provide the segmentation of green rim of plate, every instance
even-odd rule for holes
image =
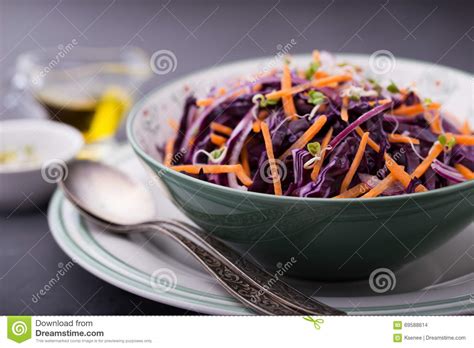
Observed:
[[[126,284],[130,288],[134,288],[146,293],[152,294],[154,298],[158,295],[164,299],[169,298],[174,301],[180,299],[184,303],[201,306],[207,306],[228,311],[232,311],[236,314],[248,314],[247,310],[230,297],[221,296],[203,292],[186,287],[178,285],[173,290],[159,294],[149,286],[130,278],[103,264],[83,250],[70,236],[63,217],[63,207],[66,200],[59,188],[55,193],[51,201],[48,212],[52,234],[56,238],[68,246],[73,258],[77,261],[77,257],[92,269],[98,270],[109,278],[113,279],[118,283]],[[415,313],[422,313],[426,315],[443,314],[448,310],[451,312],[457,309],[465,309],[474,308],[474,304],[470,299],[470,294],[445,300],[432,301],[419,303],[412,305],[395,305],[379,307],[367,307],[359,308],[352,314],[361,314],[373,312],[405,310],[450,304],[457,305],[452,307],[437,309],[428,309]],[[78,215],[78,222],[81,235],[104,257],[110,260],[119,267],[124,268],[133,273],[146,276],[144,272],[124,263],[106,250],[97,242],[80,216]],[[116,152],[111,163],[118,163],[121,159],[133,155],[126,146]],[[228,301],[229,305],[214,301],[209,301],[210,297],[220,301]],[[354,308],[339,308],[350,313]],[[186,295],[200,296],[195,298]]]

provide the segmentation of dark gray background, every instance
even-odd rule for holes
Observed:
[[[199,1],[65,0],[0,0],[0,78],[3,97],[18,54],[26,50],[65,45],[75,39],[83,46],[115,46],[134,45],[146,49],[150,54],[159,49],[167,49],[174,52],[178,62],[176,71],[165,76],[156,77],[140,89],[142,93],[166,81],[198,69],[230,61],[257,56],[270,56],[276,54],[278,44],[285,44],[293,38],[297,43],[291,53],[310,52],[314,47],[331,51],[369,53],[386,48],[396,56],[420,59],[469,71],[474,71],[473,50],[474,30],[473,23],[474,1],[331,1]],[[149,301],[122,291],[98,279],[76,266],[36,305],[30,299],[56,273],[58,263],[66,263],[69,259],[57,246],[49,233],[45,216],[47,206],[37,206],[33,198],[20,202],[23,208],[30,208],[30,212],[13,211],[0,213],[0,314],[184,314],[189,312]],[[28,115],[13,115],[0,106],[0,118]]]

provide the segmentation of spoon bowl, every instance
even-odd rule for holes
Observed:
[[[117,225],[127,226],[128,225],[135,225],[153,220],[156,215],[155,204],[150,192],[146,190],[142,184],[132,179],[124,173],[112,167],[96,162],[83,160],[72,162],[68,168],[68,176],[60,183],[61,187],[71,201],[72,201],[83,210],[90,213],[98,218]]]

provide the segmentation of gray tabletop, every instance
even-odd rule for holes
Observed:
[[[420,59],[469,71],[474,71],[473,49],[474,31],[472,15],[474,8],[473,1],[335,1],[331,0],[311,1],[149,1],[105,0],[92,1],[44,0],[0,0],[0,64],[1,98],[6,93],[8,79],[19,54],[27,50],[66,45],[74,39],[82,46],[139,46],[151,53],[164,49],[172,51],[177,59],[176,70],[165,75],[157,76],[142,87],[138,93],[143,93],[164,82],[198,69],[244,58],[275,55],[280,47],[294,39],[291,54],[308,52],[315,48],[338,52],[372,53],[382,49],[388,50],[396,56]],[[57,271],[59,264],[66,264],[69,260],[52,239],[46,219],[47,206],[38,206],[32,196],[18,203],[22,208],[0,213],[0,314],[187,314],[191,312],[146,300],[128,293],[104,282],[76,266],[50,291],[39,301],[34,300],[34,294],[46,284]],[[0,111],[0,118],[24,117],[2,105]]]

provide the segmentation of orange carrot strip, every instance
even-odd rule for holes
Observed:
[[[329,74],[328,73],[324,71],[318,70],[314,75],[315,78],[318,79],[324,78],[329,76]]]
[[[296,118],[296,109],[294,103],[293,96],[291,95],[286,95],[282,97],[283,106],[286,116],[291,117],[292,120]],[[290,89],[292,86],[291,73],[288,65],[286,64],[285,64],[283,69],[283,73],[281,81],[281,88],[285,90]]]
[[[440,116],[439,110],[435,110],[435,115],[431,121],[430,126],[431,130],[436,134],[438,134],[442,133],[441,119]]]
[[[261,90],[263,86],[261,83],[257,83],[259,84],[255,84],[252,89],[253,92],[257,92]]]
[[[252,126],[253,132],[258,133],[259,133],[261,129],[261,125],[262,121],[259,119],[255,120]]]
[[[175,131],[178,131],[179,127],[179,125],[177,121],[171,118],[169,118],[168,117],[167,122],[170,127],[171,128]]]
[[[246,175],[241,165],[239,163],[234,165],[181,165],[171,166],[170,168],[180,172],[185,172],[196,175],[203,171],[203,173],[210,174],[235,173],[239,179],[244,185],[248,186],[252,184],[252,180]]]
[[[364,183],[359,183],[350,189],[345,191],[339,195],[332,198],[338,198],[336,199],[343,198],[355,198],[363,194],[364,194],[370,190],[370,186],[368,184]]]
[[[165,151],[164,165],[168,167],[170,166],[172,161],[173,155],[173,150],[175,139],[173,138],[171,138],[166,142]]]
[[[443,144],[442,146],[439,142],[435,142],[431,149],[429,153],[426,157],[418,166],[413,172],[411,175],[413,177],[420,178],[426,171],[431,165],[434,160],[435,159],[436,159],[443,150]]]
[[[463,124],[460,129],[460,133],[466,135],[471,135],[470,125],[469,124],[468,120],[465,120]]]
[[[373,141],[369,135],[368,144],[372,149],[378,153],[379,151],[380,153],[380,146],[374,141]],[[361,138],[363,136],[364,132],[361,127],[358,127],[355,129],[357,133]]]
[[[320,157],[321,157],[316,163],[312,170],[311,177],[312,181],[316,181],[325,158],[326,150],[326,148],[328,144],[331,139],[333,131],[333,130],[332,126],[328,131],[323,139],[321,146],[322,150]]]
[[[350,166],[349,170],[346,174],[341,184],[341,190],[340,192],[342,193],[347,190],[358,168],[363,157],[366,146],[368,141],[369,133],[367,132],[365,133],[364,133],[361,139],[358,149],[354,158]]]
[[[401,106],[393,111],[394,116],[395,115],[402,116],[415,116],[419,114],[424,112],[426,109],[429,110],[435,110],[440,108],[440,104],[436,103],[430,103],[426,108],[423,104],[419,103],[420,104],[416,104],[409,106]]]
[[[389,142],[394,143],[408,143],[406,144],[412,143],[416,145],[420,144],[420,143],[419,139],[413,138],[411,137],[398,134],[388,134],[388,138]]]
[[[347,81],[352,80],[352,75],[332,75],[334,76],[329,76],[325,78],[318,79],[313,81],[301,84],[285,90],[284,89],[266,94],[265,97],[268,99],[277,100],[286,95],[292,95],[303,91],[309,88],[314,87],[323,87],[335,83]]]
[[[343,82],[352,80],[352,76],[350,75],[332,75],[334,76],[330,76],[313,81],[311,84],[312,87],[322,87],[335,83]]]
[[[204,99],[199,99],[196,101],[196,105],[200,107],[205,107],[211,105],[214,101],[214,99],[212,98],[202,98]]]
[[[327,121],[327,118],[324,114],[316,119],[314,123],[307,129],[303,135],[290,146],[279,158],[279,160],[284,160],[291,155],[293,149],[300,149],[304,147],[321,129]]]
[[[227,138],[224,137],[213,133],[211,133],[210,137],[210,141],[214,144],[220,147],[221,146],[222,146],[226,143],[227,139]]]
[[[411,176],[404,170],[402,166],[398,165],[386,152],[385,155],[386,165],[395,178],[397,180],[406,188],[408,187],[411,181],[414,176],[413,175]],[[426,187],[423,186],[425,185],[419,184],[415,189],[416,192],[422,192],[427,191]]]
[[[392,173],[388,174],[385,178],[369,191],[361,197],[364,198],[373,198],[378,196],[391,186],[396,182],[396,180]]]
[[[263,136],[268,159],[272,176],[273,183],[274,189],[274,195],[282,195],[282,189],[281,184],[280,177],[274,155],[271,137],[268,126],[264,121],[261,125],[262,134]]]
[[[218,96],[222,96],[226,94],[227,93],[227,89],[225,87],[221,87],[221,89],[220,87],[217,93]]]
[[[463,165],[458,163],[453,166],[458,170],[459,173],[469,180],[473,180],[474,178],[474,172],[472,171],[468,168]]]
[[[250,167],[248,159],[248,153],[247,146],[245,145],[242,150],[241,155],[241,160],[243,169],[246,174],[246,175],[250,177],[251,173]]]
[[[342,100],[341,115],[341,119],[346,122],[348,122],[348,109],[349,99],[346,95]]]
[[[472,135],[459,135],[455,134],[453,135],[456,141],[456,145],[457,144],[461,145],[474,146],[474,136]]]
[[[216,131],[225,135],[230,136],[233,130],[232,128],[226,126],[216,122],[211,122],[210,126],[211,130]]]

